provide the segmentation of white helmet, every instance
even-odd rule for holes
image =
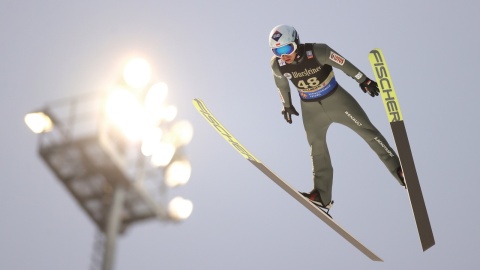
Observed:
[[[294,27],[287,25],[278,25],[271,30],[269,37],[269,45],[271,49],[276,48],[284,46],[288,44],[294,43],[298,46],[300,42],[298,34]]]

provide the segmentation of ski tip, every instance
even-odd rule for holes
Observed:
[[[197,106],[205,106],[203,101],[202,100],[198,98],[194,98],[192,101],[193,105],[197,108],[199,107]]]

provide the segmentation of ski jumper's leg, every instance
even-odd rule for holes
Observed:
[[[308,142],[311,148],[311,153],[313,169],[313,175],[314,189],[318,191],[320,195],[321,201],[324,205],[326,205],[331,202],[332,193],[333,171],[330,156],[326,142],[326,134],[328,128],[332,122],[329,118],[321,104],[318,102],[306,102],[302,101],[301,103],[303,122],[307,137]]]
[[[365,140],[396,179],[400,184],[404,184],[397,174],[397,170],[400,166],[399,158],[383,136],[371,122],[365,112],[354,98],[339,85],[338,88],[334,94],[326,99],[323,103],[333,121],[344,125],[350,128]]]

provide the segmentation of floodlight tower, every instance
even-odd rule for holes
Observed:
[[[177,111],[176,106],[164,104],[168,89],[164,82],[149,84],[151,73],[148,63],[142,59],[134,59],[124,68],[123,83],[106,92],[85,95],[49,103],[43,109],[25,115],[25,122],[33,132],[38,134],[38,152],[48,166],[94,223],[103,237],[103,256],[93,266],[108,270],[113,269],[114,257],[117,235],[123,233],[131,225],[139,221],[155,218],[163,222],[178,222],[189,217],[193,208],[192,202],[180,197],[168,198],[167,189],[186,184],[191,174],[191,167],[185,152],[185,147],[192,139],[193,129],[189,121],[174,121]]]

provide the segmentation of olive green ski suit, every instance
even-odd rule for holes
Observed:
[[[310,146],[313,168],[313,179],[314,189],[319,192],[322,203],[326,206],[332,199],[333,169],[326,141],[327,130],[332,123],[340,123],[350,128],[365,140],[401,185],[402,181],[397,174],[400,163],[397,155],[387,142],[383,136],[370,121],[364,111],[355,99],[337,83],[332,67],[339,69],[359,83],[365,81],[367,77],[356,67],[338,53],[325,44],[307,43],[299,45],[295,62],[288,64],[274,56],[271,61],[271,66],[275,82],[278,89],[283,106],[287,108],[292,106],[289,81],[297,88],[301,102],[301,112],[308,142]]]

